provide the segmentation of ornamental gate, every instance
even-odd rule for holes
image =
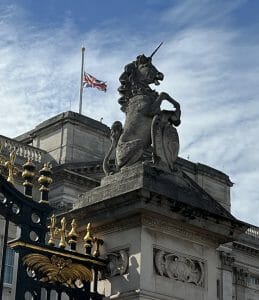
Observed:
[[[3,280],[7,246],[15,250],[15,276],[13,284],[12,295],[12,300],[61,300],[65,299],[74,300],[98,300],[103,298],[97,291],[98,273],[104,270],[106,266],[106,261],[99,258],[99,247],[102,243],[102,239],[92,238],[90,230],[90,224],[88,224],[86,234],[84,238],[85,254],[79,253],[76,248],[78,237],[76,230],[77,225],[74,219],[68,232],[65,218],[61,218],[60,227],[57,226],[56,217],[51,215],[52,209],[48,203],[48,196],[49,186],[51,182],[51,172],[47,164],[39,171],[40,175],[38,181],[40,184],[41,199],[38,203],[32,199],[32,183],[35,172],[35,167],[30,159],[23,167],[24,169],[22,175],[24,179],[24,194],[18,191],[13,184],[15,149],[10,153],[10,160],[4,163],[8,170],[8,179],[0,174],[0,213],[5,220],[2,255],[2,262],[0,284],[0,300],[4,299],[3,295]],[[8,231],[10,222],[18,226],[17,233],[18,237],[14,240],[8,242]],[[95,253],[91,254],[92,246],[96,242],[96,249]],[[59,244],[55,246],[57,236]]]

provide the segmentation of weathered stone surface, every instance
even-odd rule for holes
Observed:
[[[95,224],[94,233],[105,240],[103,255],[106,256],[110,253],[115,253],[111,259],[113,276],[106,279],[101,290],[110,299],[168,299],[217,300],[217,293],[216,282],[222,276],[226,279],[224,283],[224,295],[228,296],[231,289],[231,282],[227,279],[232,278],[232,272],[226,274],[226,270],[218,271],[221,266],[220,261],[220,256],[217,250],[220,244],[232,241],[238,234],[246,229],[246,225],[236,219],[184,172],[180,171],[169,173],[164,170],[148,164],[138,164],[128,168],[122,168],[120,172],[102,179],[101,185],[86,193],[82,194],[74,210],[69,214],[70,218],[76,218],[81,226],[90,220]],[[128,270],[122,275],[117,266],[123,265],[118,252],[122,249],[128,249]]]
[[[63,163],[102,160],[110,145],[109,135],[110,131],[109,127],[97,121],[74,112],[69,111],[58,115],[43,122],[34,129],[16,138],[19,141],[29,143],[34,146],[43,149],[49,153],[54,161],[59,164]]]
[[[206,214],[210,214],[214,216],[220,217],[235,221],[236,219],[225,209],[219,204],[186,174],[183,172],[177,172],[169,173],[152,165],[146,164],[138,164],[133,167],[127,168],[123,168],[120,172],[102,179],[101,186],[94,189],[81,195],[79,200],[75,208],[80,208],[96,202],[98,202],[125,194],[134,191],[142,189],[162,195],[171,199],[171,210],[180,211],[182,206],[189,206],[191,210],[195,211],[195,209],[202,211]]]

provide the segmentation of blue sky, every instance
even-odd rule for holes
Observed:
[[[0,0],[0,92],[1,106],[0,115],[1,135],[15,136],[34,127],[38,123],[58,113],[69,110],[78,111],[79,82],[80,74],[80,45],[86,46],[86,70],[100,79],[108,82],[107,94],[93,89],[84,90],[83,111],[86,115],[110,125],[116,120],[123,120],[124,116],[117,103],[119,83],[118,79],[124,65],[134,60],[136,56],[143,53],[149,55],[160,42],[164,40],[164,44],[154,58],[154,63],[165,75],[164,81],[156,90],[166,91],[180,102],[182,109],[182,122],[179,131],[181,145],[180,156],[209,165],[227,173],[235,184],[232,190],[232,211],[234,215],[248,222],[259,225],[259,194],[257,190],[259,179],[259,103],[258,99],[259,89],[258,79],[259,67],[259,1],[255,0],[212,1],[204,0],[187,0],[171,1],[167,0],[125,1],[114,0],[104,1],[74,1]]]

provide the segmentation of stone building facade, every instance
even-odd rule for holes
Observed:
[[[86,224],[92,222],[94,233],[103,239],[102,255],[109,258],[109,266],[101,281],[100,291],[109,299],[133,299],[188,300],[192,299],[223,300],[259,300],[259,228],[236,219],[231,214],[231,206],[230,191],[232,184],[227,175],[206,165],[179,158],[176,163],[176,170],[185,174],[183,178],[153,168],[149,165],[137,165],[130,169],[105,178],[102,169],[102,161],[110,145],[110,128],[102,123],[79,114],[69,111],[44,121],[32,130],[12,139],[0,135],[3,156],[7,157],[10,149],[16,149],[17,157],[16,161],[17,171],[16,187],[22,190],[21,167],[29,157],[33,158],[38,170],[46,162],[51,162],[54,182],[51,187],[50,202],[58,213],[65,213],[68,218],[75,217],[79,224],[79,230],[83,232]],[[12,285],[11,276],[12,267],[10,259],[5,285],[6,299],[10,298]],[[10,239],[14,238],[17,229],[13,228],[9,233]],[[33,198],[37,200],[39,196],[36,188]]]

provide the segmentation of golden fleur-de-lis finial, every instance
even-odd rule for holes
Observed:
[[[48,226],[49,230],[49,233],[50,237],[48,241],[48,244],[54,246],[55,244],[55,237],[57,232],[56,231],[57,227],[56,229],[56,218],[54,214],[50,217],[50,225]]]
[[[75,219],[73,219],[71,223],[71,229],[67,236],[69,238],[68,242],[71,246],[72,251],[73,250],[77,250],[74,248],[76,248],[77,238],[78,237],[77,228],[78,226]]]
[[[86,229],[86,234],[84,238],[85,243],[84,246],[86,249],[86,251],[90,253],[91,252],[92,244],[93,239],[91,233],[91,225],[92,224],[88,223]]]
[[[7,181],[13,184],[14,184],[14,175],[18,174],[17,173],[17,168],[15,166],[16,153],[16,149],[14,149],[10,152],[10,156],[9,161],[7,161],[6,160],[5,165],[8,169],[8,176]]]
[[[60,240],[59,247],[61,248],[65,248],[66,246],[66,220],[64,216],[61,220],[61,228],[59,230],[60,236]]]

